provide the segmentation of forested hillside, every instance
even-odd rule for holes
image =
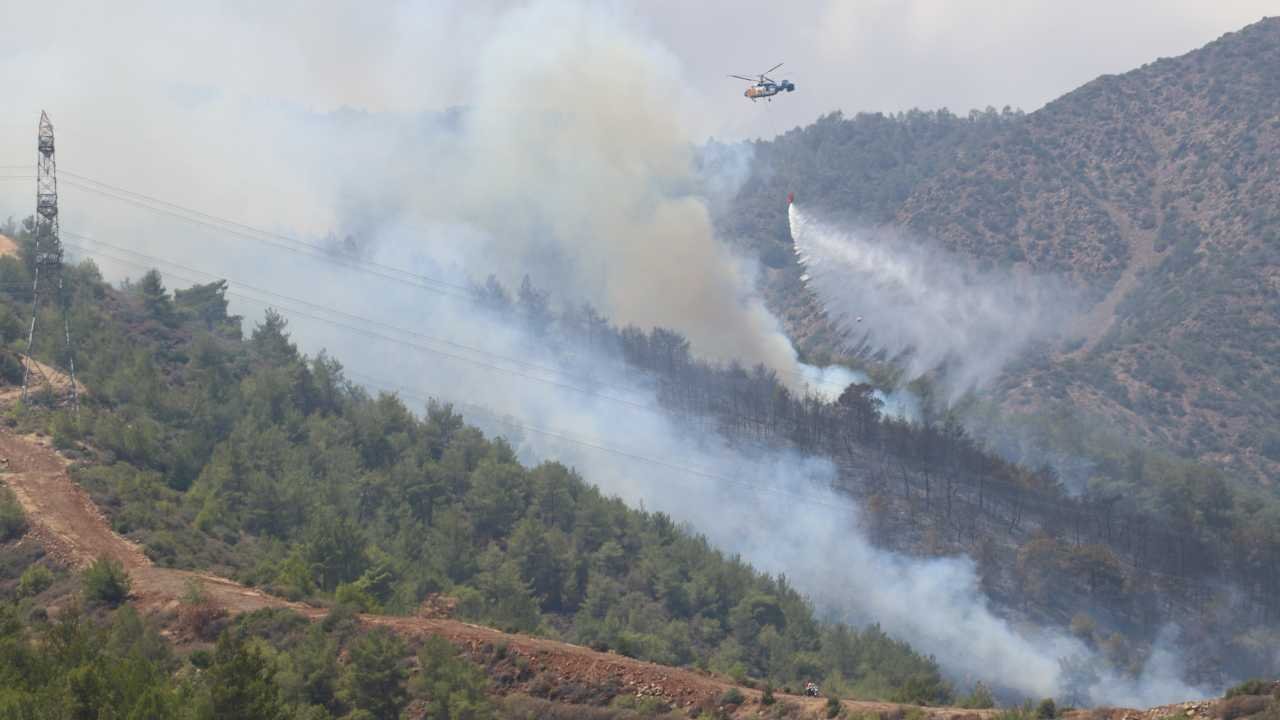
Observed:
[[[504,440],[486,438],[447,405],[430,404],[419,418],[393,395],[372,396],[346,379],[336,359],[302,356],[290,340],[285,319],[272,312],[243,339],[238,317],[228,317],[224,282],[169,293],[155,271],[120,292],[105,285],[90,262],[68,271],[81,379],[91,390],[77,422],[67,411],[12,412],[8,423],[51,427],[55,444],[83,458],[72,471],[121,533],[137,540],[160,565],[211,570],[283,596],[406,614],[440,593],[451,597],[460,616],[502,629],[541,634],[657,662],[708,668],[740,678],[767,678],[779,684],[826,677],[830,688],[869,696],[943,702],[953,693],[933,662],[873,627],[862,630],[818,622],[810,605],[784,578],[765,576],[662,515],[634,510],[601,493],[570,469],[555,462],[524,468]],[[28,301],[23,260],[0,257],[0,326],[6,346],[19,342],[18,314]],[[12,352],[4,354],[7,382],[21,378]],[[57,348],[40,348],[51,360]]]
[[[1008,462],[963,427],[961,413],[931,400],[929,383],[914,384],[923,401],[915,422],[887,415],[873,385],[851,384],[835,401],[791,393],[771,370],[698,361],[687,340],[670,330],[612,326],[588,307],[571,309],[540,326],[542,334],[557,345],[589,344],[597,353],[615,356],[657,380],[660,400],[674,415],[712,421],[722,435],[742,445],[792,446],[807,455],[827,456],[839,467],[840,487],[861,502],[865,529],[875,543],[904,553],[933,557],[965,553],[975,560],[982,589],[1007,616],[1069,629],[1088,642],[1117,673],[1138,674],[1163,631],[1172,624],[1188,628],[1177,640],[1191,660],[1188,671],[1195,681],[1211,686],[1256,673],[1274,673],[1277,660],[1267,648],[1280,639],[1271,625],[1280,605],[1280,501],[1256,488],[1236,486],[1219,470],[1154,451],[1118,448],[1090,435],[1098,454],[1095,486],[1080,494],[1069,493],[1051,467],[1027,467]],[[545,295],[526,285],[514,300],[491,278],[484,291],[490,308],[511,318],[546,317]],[[1050,416],[1034,434],[1070,433],[1071,425]]]
[[[282,594],[405,613],[440,591],[458,598],[464,616],[507,628],[531,630],[641,657],[787,681],[817,673],[866,695],[945,698],[936,666],[875,630],[854,634],[816,624],[807,605],[783,579],[762,577],[659,515],[638,513],[598,494],[563,465],[522,468],[505,442],[485,439],[446,406],[430,405],[420,419],[393,396],[372,397],[344,379],[339,364],[327,356],[304,358],[290,342],[285,319],[272,313],[242,340],[239,319],[226,316],[225,286],[221,282],[168,293],[155,272],[122,291],[109,289],[88,264],[72,275],[81,372],[93,399],[77,425],[62,413],[50,417],[57,440],[68,448],[79,437],[103,452],[75,471],[120,531],[140,541],[159,564],[210,569]],[[513,322],[534,322],[552,347],[586,346],[644,371],[675,415],[706,418],[729,440],[784,445],[833,458],[845,489],[864,503],[867,530],[879,545],[926,556],[967,553],[976,560],[983,588],[1006,613],[1042,623],[1076,627],[1122,673],[1138,672],[1165,623],[1194,621],[1197,632],[1184,635],[1209,683],[1265,669],[1273,659],[1253,642],[1276,612],[1277,506],[1233,489],[1215,472],[1153,453],[1121,454],[1098,471],[1133,493],[1119,501],[1105,493],[1069,498],[1052,473],[1001,461],[929,401],[917,424],[884,417],[871,386],[853,386],[835,403],[793,394],[768,370],[701,363],[679,333],[615,327],[588,306],[552,310],[546,294],[528,285],[514,296],[494,281],[476,291],[480,306]],[[26,265],[12,257],[0,259],[8,344],[21,334],[15,311],[28,301]]]
[[[944,111],[846,117],[836,114],[756,146],[754,171],[721,224],[728,234],[761,255],[768,266],[767,293],[793,333],[813,352],[839,346],[802,287],[791,259],[783,198],[791,191],[825,215],[862,223],[896,225],[972,258],[977,266],[1019,268],[1068,276],[1093,306],[1075,330],[1075,343],[1009,371],[996,390],[1006,409],[1040,410],[1061,401],[1142,441],[1228,468],[1235,476],[1270,485],[1280,474],[1280,311],[1280,73],[1280,20],[1272,17],[1181,57],[1157,61],[1123,75],[1102,77],[1032,113],[987,110],[960,117]]]
[[[1120,674],[1138,673],[1163,630],[1172,624],[1190,628],[1178,641],[1193,660],[1190,674],[1206,686],[1274,669],[1276,660],[1264,647],[1279,638],[1270,625],[1280,605],[1280,501],[1253,488],[1237,487],[1222,471],[1155,451],[1106,444],[1096,431],[1083,439],[1097,451],[1094,486],[1081,494],[1070,493],[1050,467],[1027,467],[1006,461],[959,422],[977,410],[952,411],[931,400],[929,382],[914,384],[923,402],[915,422],[885,414],[874,386],[851,384],[835,401],[793,392],[771,370],[700,361],[687,339],[669,330],[614,326],[589,306],[570,307],[559,313],[548,306],[548,295],[527,282],[514,294],[491,278],[475,291],[486,309],[513,323],[530,322],[551,348],[590,348],[592,356],[627,364],[655,383],[663,407],[703,429],[709,423],[738,446],[792,447],[806,455],[828,457],[838,466],[840,487],[861,502],[864,529],[877,544],[905,553],[931,557],[965,553],[975,559],[982,588],[1005,615],[1077,632]],[[1071,435],[1072,424],[1050,416],[1027,431],[1036,436]]]

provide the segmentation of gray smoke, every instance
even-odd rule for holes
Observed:
[[[824,223],[793,203],[789,211],[794,248],[805,269],[804,281],[820,300],[825,311],[843,332],[851,345],[864,344],[903,359],[913,377],[942,368],[944,385],[953,399],[994,379],[1005,365],[1033,342],[1057,336],[1073,313],[1074,302],[1063,284],[1050,277],[1025,277],[993,271],[981,272],[968,268],[964,259],[886,228],[849,231]]]
[[[556,458],[579,469],[585,478],[634,505],[662,511],[704,533],[718,546],[739,554],[763,571],[785,575],[812,599],[821,613],[855,623],[877,622],[891,634],[936,657],[949,674],[982,679],[1033,696],[1064,696],[1066,685],[1058,659],[1080,656],[1097,669],[1106,664],[1077,640],[1060,631],[1017,627],[993,612],[981,591],[973,563],[968,558],[915,559],[873,547],[861,525],[861,511],[847,496],[831,489],[838,475],[829,460],[792,453],[736,447],[694,423],[644,409],[657,403],[652,390],[636,389],[638,378],[606,357],[594,357],[584,348],[571,349],[576,362],[592,366],[599,393],[569,390],[516,373],[497,373],[464,361],[427,358],[382,341],[352,343],[349,334],[306,324],[326,346],[347,348],[360,376],[395,377],[411,401],[433,396],[456,400],[462,412],[489,432],[509,437],[527,462]],[[450,336],[546,367],[566,367],[564,346],[550,351],[543,340],[493,318],[463,313],[443,298],[417,308],[450,325]],[[1181,665],[1169,647],[1161,645],[1139,678],[1106,672],[1091,689],[1092,701],[1141,706],[1208,695],[1179,681]],[[384,246],[377,259],[396,265],[412,262],[408,250]],[[623,386],[635,389],[623,403],[611,398]],[[401,302],[409,306],[415,294],[407,291]],[[579,377],[575,369],[555,380]]]
[[[378,314],[408,324],[411,317],[430,317],[431,329],[461,344],[490,351],[484,355],[443,347],[451,357],[352,332],[302,315],[293,315],[291,328],[308,348],[327,347],[345,362],[355,378],[376,389],[398,390],[409,404],[421,406],[429,396],[451,401],[471,421],[491,433],[508,437],[526,462],[556,459],[579,469],[586,479],[633,505],[661,511],[707,535],[716,546],[741,555],[762,571],[785,575],[826,615],[855,623],[878,622],[890,634],[935,657],[952,677],[973,677],[1032,696],[1064,696],[1067,685],[1058,659],[1078,656],[1097,669],[1107,664],[1079,641],[1061,631],[1014,626],[988,606],[969,558],[916,559],[874,547],[862,527],[862,510],[846,495],[833,490],[838,471],[827,459],[735,446],[695,422],[654,411],[657,394],[636,374],[585,348],[554,343],[450,298],[361,277],[344,278],[344,270],[320,263],[299,268],[282,263],[263,272],[298,273],[312,283],[346,287],[327,303],[346,308],[377,306]],[[1105,672],[1091,689],[1091,701],[1140,707],[1210,694],[1180,681],[1181,664],[1170,644],[1160,644],[1139,678]],[[419,270],[432,266],[416,240],[380,243],[374,261]],[[448,242],[449,229],[403,234]],[[583,367],[591,367],[591,383],[584,381]],[[497,361],[493,357],[520,358],[520,363]]]
[[[794,352],[752,289],[750,267],[730,255],[713,237],[705,199],[734,184],[736,159],[715,184],[697,165],[684,119],[699,103],[681,94],[681,69],[669,53],[638,30],[625,13],[587,2],[537,2],[508,11],[449,5],[437,15],[412,9],[337,12],[325,5],[278,23],[294,42],[238,23],[236,13],[207,9],[188,21],[204,30],[188,38],[143,32],[165,24],[105,13],[68,38],[55,58],[27,44],[0,60],[14,76],[54,63],[61,71],[40,99],[17,83],[24,113],[48,106],[60,131],[59,166],[293,236],[350,232],[370,260],[450,282],[436,292],[165,217],[69,185],[64,193],[64,229],[182,263],[195,271],[159,264],[171,287],[219,276],[232,278],[233,310],[255,321],[268,303],[282,309],[304,351],[330,350],[362,383],[396,390],[417,407],[429,396],[453,402],[471,419],[511,438],[526,459],[565,459],[605,491],[685,521],[768,572],[784,573],[830,614],[858,622],[876,621],[958,674],[979,667],[990,681],[1034,695],[1061,694],[1058,657],[1088,652],[1062,633],[1016,628],[988,609],[967,559],[915,560],[876,549],[864,537],[849,499],[830,490],[835,469],[824,459],[733,448],[715,434],[652,410],[655,394],[639,378],[580,347],[548,350],[545,340],[478,312],[448,288],[495,272],[512,286],[527,272],[561,302],[589,299],[617,321],[683,330],[701,353],[759,361],[794,377]],[[1157,679],[1107,678],[1094,700],[1141,705],[1195,695],[1162,669]],[[136,277],[152,263],[82,239],[109,278]],[[463,113],[422,116],[406,98],[436,98],[444,105],[466,104]],[[918,315],[939,299],[915,287]],[[964,299],[965,285],[952,279],[942,299]],[[903,348],[925,336],[918,329],[892,341]],[[888,338],[890,306],[872,324]],[[970,354],[976,347],[954,337],[945,347]],[[965,377],[984,378],[986,365],[973,361]],[[278,296],[298,298],[346,313],[342,316]],[[119,50],[107,64],[103,37]],[[328,112],[347,103],[374,110]],[[421,28],[385,38],[386,28]],[[267,298],[245,284],[279,293]],[[348,42],[336,26],[365,42]]]
[[[450,150],[432,160],[428,170],[408,189],[407,205],[427,218],[452,217],[481,231],[480,242],[470,248],[471,260],[481,260],[512,285],[526,272],[543,287],[571,287],[618,322],[674,328],[687,335],[697,350],[713,358],[762,362],[788,378],[796,372],[795,352],[753,289],[751,267],[731,254],[714,236],[694,151],[681,110],[681,71],[674,57],[647,37],[629,30],[619,13],[571,3],[539,3],[504,14],[478,53],[475,91]]]

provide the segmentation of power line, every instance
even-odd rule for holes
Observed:
[[[433,353],[454,360],[501,372],[616,403],[664,418],[669,417],[669,412],[661,406],[604,393],[594,389],[530,374],[430,347],[407,340],[372,331],[366,327],[353,325],[317,315],[307,311],[233,291],[227,291],[230,296],[269,307],[281,307],[294,316],[326,323],[337,327],[408,347]],[[64,235],[94,242],[146,260],[146,264],[73,243],[63,243],[68,247],[146,271],[158,265],[166,265],[214,279],[225,279],[239,287],[264,295],[313,308],[318,311],[348,318],[360,323],[382,326],[392,332],[421,337],[454,345],[479,354],[502,358],[481,349],[428,337],[414,331],[313,303],[302,299],[259,288],[228,278],[224,278],[146,254],[122,248],[69,231],[63,231]],[[724,410],[726,415],[754,423],[759,419],[734,410]],[[573,375],[558,369],[534,365],[534,367],[572,379]],[[196,285],[199,280],[170,272],[169,276]],[[759,448],[766,447],[760,443],[750,443]],[[588,382],[609,386],[587,378]],[[522,361],[505,359],[516,364]]]
[[[434,292],[460,300],[470,300],[470,296],[432,285],[427,281],[421,281],[391,274],[362,266],[354,261],[348,260],[343,256],[335,256],[316,246],[304,244],[300,247],[294,247],[266,238],[262,238],[219,225],[183,215],[175,212],[150,206],[141,201],[104,192],[69,180],[68,186],[86,190],[139,207],[210,228],[232,236],[263,243],[292,253],[310,257],[343,267],[368,273],[385,279]]]
[[[526,373],[429,347],[407,340],[372,331],[365,327],[352,325],[274,302],[229,290],[227,295],[268,307],[281,307],[295,316],[326,323],[341,328],[412,348],[429,352],[462,362],[505,373],[620,404],[664,418],[670,413],[660,406],[603,393],[597,390]],[[290,296],[266,290],[167,261],[144,253],[118,248],[123,252],[147,260],[146,264],[120,257],[100,250],[71,243],[64,243],[69,247],[139,269],[149,270],[158,265],[167,265],[210,278],[223,279],[254,292],[310,307],[320,311],[350,318],[358,322],[383,326],[393,332],[411,335],[420,335],[413,331],[323,306]],[[757,422],[759,419],[727,409],[726,414],[750,422]],[[170,276],[195,285],[201,281],[170,272]],[[92,241],[79,233],[64,231],[64,235]],[[557,369],[547,369],[570,378],[574,376]],[[481,354],[488,354],[482,349],[460,346]],[[117,247],[100,241],[93,241],[110,247]],[[752,443],[757,447],[766,447],[759,443]]]
[[[282,306],[293,314],[384,340],[519,377],[630,406],[647,412],[662,413],[662,409],[649,404],[618,397],[568,383],[535,375],[482,360],[467,357],[361,327],[318,315],[294,307]],[[397,333],[416,334],[412,331],[356,315],[318,305],[305,300],[253,287],[228,278],[229,281],[252,291],[301,305],[312,307],[320,311],[350,318],[358,322],[386,327]],[[64,243],[69,247],[93,256],[106,257],[122,263],[142,269],[149,269],[154,266],[133,261],[78,244]],[[228,291],[228,295],[249,301],[271,305],[271,301],[267,301],[238,292]],[[131,251],[127,252],[161,265],[173,265],[162,259]],[[196,285],[201,281],[170,272],[173,277]],[[481,349],[461,346],[479,354],[489,354]],[[70,237],[87,239],[78,233],[65,232]],[[204,273],[199,273],[211,277],[217,277]]]
[[[470,403],[454,401],[453,404],[469,407],[488,416],[493,420],[515,428],[575,444],[584,447],[630,459],[636,460],[700,477],[743,486],[759,491],[781,495],[813,505],[819,505],[841,510],[860,510],[859,506],[854,503],[832,502],[809,495],[790,491],[702,470],[656,458],[637,452],[616,448],[562,432],[530,425],[505,417],[491,409]],[[415,393],[403,387],[354,371],[346,371],[350,375],[363,378],[364,382],[424,403],[432,399]]]
[[[42,297],[55,302],[61,310],[64,334],[64,353],[67,364],[71,399],[77,417],[79,413],[78,391],[75,376],[74,349],[70,332],[69,305],[64,282],[63,263],[63,246],[60,239],[54,128],[46,113],[41,112],[37,135],[38,162],[37,167],[37,200],[32,229],[33,245],[32,281],[31,288],[32,298],[30,319],[24,356],[21,398],[24,403],[28,400],[31,370],[35,365],[32,357]],[[41,280],[42,271],[45,276],[43,286]],[[53,389],[51,380],[48,388]]]
[[[463,300],[469,304],[475,301],[471,294],[461,295],[426,285],[414,282],[407,282],[404,278],[388,275],[377,270],[365,270],[366,271],[383,278],[408,284],[413,287],[424,289],[439,293],[456,300]],[[243,233],[189,218],[173,213],[148,206],[140,202],[108,193],[100,193],[111,198],[131,203],[143,208],[153,210],[218,229],[243,238],[253,240],[261,239]],[[357,266],[347,264],[334,258],[322,249],[315,246],[306,245],[312,249],[326,253],[321,255],[310,253],[304,253],[324,262],[336,263],[340,266],[360,270],[364,269]],[[544,372],[551,372],[563,375],[567,374],[562,370],[510,358],[500,358],[507,361],[535,367]],[[171,262],[122,249],[122,251],[141,256],[165,264],[182,267]],[[76,233],[72,234],[84,240],[110,246],[110,244]],[[608,384],[628,392],[632,392],[642,389],[637,387],[622,387],[613,382]],[[296,248],[287,247],[268,241],[266,243],[290,252],[298,252]],[[471,351],[494,356],[494,354],[484,350],[462,345]],[[451,341],[433,338],[434,341],[458,345]],[[375,324],[380,324],[375,321],[365,318],[359,318],[363,321]],[[250,287],[244,283],[236,282],[239,286]],[[397,328],[403,332],[414,332],[407,330]],[[83,188],[95,192],[100,192],[89,188]],[[187,268],[183,268],[195,272],[201,272]],[[399,270],[407,274],[408,271]],[[650,372],[646,370],[642,372]]]
[[[385,264],[245,224],[225,217],[217,216],[103,182],[65,170],[63,175],[70,176],[69,184],[77,188],[134,204],[141,207],[226,232],[230,234],[280,247],[277,241],[287,243],[293,247],[283,249],[309,251],[327,261],[343,260],[357,267],[397,274],[399,278],[377,273],[381,276],[433,290],[450,289],[463,292],[468,299],[472,289],[468,286],[434,278],[408,270]]]
[[[562,369],[495,353],[481,348],[434,336],[315,303],[303,299],[262,288],[228,277],[227,280],[237,286],[260,294],[303,305],[319,311],[333,314],[355,321],[381,327],[389,331],[414,337],[423,340],[442,344],[537,371],[569,378],[574,376]],[[102,245],[145,260],[214,279],[225,279],[218,275],[116,245],[66,230],[67,235],[98,245]],[[608,385],[627,391],[643,391],[648,389],[640,387],[625,388],[614,384],[588,380],[594,384]],[[81,246],[75,247],[90,253],[94,250]],[[600,395],[607,399],[622,400],[611,396]],[[198,281],[174,276],[193,283]]]
[[[815,505],[822,505],[839,510],[857,510],[858,506],[852,503],[840,503],[719,474],[658,458],[637,451],[618,448],[579,437],[563,431],[536,426],[505,417],[489,408],[463,401],[451,401],[456,405],[472,408],[496,421],[518,429],[620,457],[643,462],[694,476],[748,487],[758,491],[780,495]],[[403,386],[359,372],[346,370],[347,375],[362,378],[364,382],[424,403],[432,399],[409,390]],[[146,266],[122,258],[66,243],[70,247],[136,267]],[[359,331],[361,329],[286,307],[293,314],[350,329]],[[227,292],[240,299],[271,307],[270,301],[241,294]],[[641,409],[661,413],[660,409],[646,405],[634,404]],[[192,279],[174,276],[187,282],[198,282]],[[465,362],[475,362],[465,358],[457,357]],[[370,333],[397,342],[401,341]]]
[[[234,236],[263,243],[292,252],[302,252],[325,262],[330,262],[405,284],[466,301],[472,301],[472,287],[427,276],[408,270],[362,258],[245,224],[237,221],[190,208],[149,195],[133,191],[79,174],[64,170],[63,175],[71,178],[67,183],[76,188],[227,233]],[[843,386],[830,383],[815,382],[800,372],[780,370],[816,388],[843,390]],[[291,246],[281,245],[288,242]]]
[[[149,265],[128,260],[97,249],[71,243],[67,246],[89,254],[98,254],[146,271],[157,265],[172,267],[212,279],[225,279],[240,288],[363,324],[358,326],[318,316],[297,308],[283,307],[305,318],[328,323],[373,337],[436,354],[448,358],[547,384],[663,416],[667,414],[666,410],[653,404],[633,400],[568,382],[539,376],[427,346],[399,337],[393,337],[370,330],[366,325],[379,326],[390,332],[446,345],[504,362],[520,365],[535,371],[574,380],[575,376],[565,370],[496,354],[484,349],[432,336],[363,316],[339,310],[296,297],[257,287],[225,276],[221,276],[99,240],[71,231],[63,231],[66,236],[105,246],[145,260]],[[589,384],[612,388],[625,392],[646,392],[649,388],[624,386],[614,383],[578,377]],[[728,415],[750,422],[758,422],[757,418],[729,410]],[[202,281],[170,272],[172,277],[194,284]],[[264,301],[235,292],[228,292],[231,296],[258,302]],[[646,373],[656,376],[651,370]]]

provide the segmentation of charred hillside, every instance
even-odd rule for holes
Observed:
[[[446,595],[458,618],[505,631],[553,638],[658,664],[714,670],[783,687],[822,677],[832,691],[943,703],[956,697],[935,661],[872,626],[862,629],[821,621],[807,599],[783,577],[766,575],[661,513],[633,509],[557,461],[525,466],[505,438],[488,438],[449,405],[430,400],[419,416],[392,394],[373,395],[348,377],[339,362],[323,353],[309,358],[290,339],[286,318],[272,311],[244,337],[239,316],[229,315],[225,280],[169,292],[155,270],[118,290],[105,283],[91,260],[66,270],[71,328],[80,345],[79,377],[89,389],[77,416],[39,389],[27,405],[5,411],[11,436],[44,431],[71,462],[69,474],[120,536],[95,544],[85,525],[55,510],[31,520],[60,519],[78,552],[50,552],[52,572],[63,573],[62,556],[81,561],[130,546],[140,594],[181,595],[181,570],[215,574],[280,599],[409,617]],[[31,279],[22,255],[0,255],[0,386],[7,394],[22,377],[16,356]],[[0,503],[0,614],[31,593],[17,588],[34,558],[7,544],[25,531],[22,514],[4,488]],[[328,693],[321,704],[336,715],[353,704]],[[618,685],[600,696],[568,702],[608,702],[622,690]],[[24,496],[47,498],[46,485],[28,485]],[[18,467],[18,451],[5,451],[5,473]],[[52,361],[57,349],[36,345],[36,355]],[[560,700],[549,687],[533,694]],[[276,601],[237,609],[280,606]]]
[[[1141,438],[1269,485],[1280,471],[1280,375],[1274,362],[1280,325],[1280,216],[1276,208],[1280,193],[1280,73],[1280,20],[1272,17],[1178,58],[1162,59],[1119,76],[1103,76],[1031,113],[989,110],[959,117],[945,111],[845,117],[836,114],[757,146],[754,175],[743,187],[724,229],[766,259],[768,295],[794,334],[813,351],[838,346],[789,260],[785,208],[779,200],[792,190],[817,209],[864,223],[895,225],[969,256],[980,267],[1003,267],[1068,276],[1092,304],[1069,346],[1007,374],[997,393],[1007,408],[1031,410],[1066,402]]]

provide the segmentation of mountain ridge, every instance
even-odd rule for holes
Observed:
[[[1089,304],[1066,347],[1006,373],[994,393],[1009,408],[1027,411],[1064,398],[1138,438],[1221,467],[1268,487],[1280,471],[1280,370],[1273,361],[1280,335],[1280,192],[1280,75],[1267,69],[1280,66],[1280,18],[1268,18],[1177,58],[1164,58],[1124,74],[1102,76],[1028,114],[990,109],[960,118],[944,111],[844,117],[837,114],[755,146],[757,163],[721,228],[766,260],[765,293],[791,333],[809,351],[839,351],[840,343],[800,284],[798,270],[779,261],[788,241],[779,198],[792,189],[807,203],[836,216],[904,228],[971,259],[977,266],[1058,274],[1072,279]]]

